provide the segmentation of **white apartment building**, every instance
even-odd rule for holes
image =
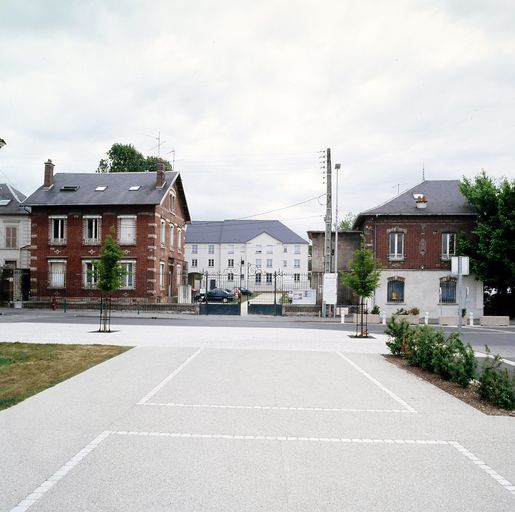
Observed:
[[[186,256],[190,281],[193,287],[199,289],[203,274],[209,273],[209,287],[244,287],[252,290],[265,290],[273,286],[274,276],[281,275],[281,279],[288,279],[293,283],[306,281],[308,270],[308,242],[277,220],[227,220],[223,221],[198,221],[190,223],[186,236]]]
[[[20,207],[20,203],[26,198],[23,194],[11,186],[5,183],[0,185],[0,268],[30,268],[30,222],[29,213]]]

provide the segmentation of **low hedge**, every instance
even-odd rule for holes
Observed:
[[[410,365],[417,366],[437,374],[466,388],[475,378],[478,384],[477,391],[481,398],[500,407],[510,410],[515,408],[515,376],[510,377],[507,370],[501,367],[501,355],[491,356],[487,346],[487,357],[483,363],[480,372],[477,371],[477,362],[472,346],[462,342],[458,333],[452,333],[446,337],[442,330],[438,330],[426,325],[414,327],[409,326],[406,321],[393,316],[387,323],[385,331],[389,338],[386,343],[393,355],[399,355],[405,358]]]

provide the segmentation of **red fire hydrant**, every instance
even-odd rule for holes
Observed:
[[[54,312],[57,308],[57,298],[54,294],[51,298],[51,307]]]

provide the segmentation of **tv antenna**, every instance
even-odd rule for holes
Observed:
[[[145,134],[144,135],[148,137],[152,138],[157,141],[157,145],[152,147],[147,151],[152,151],[156,149],[157,149],[157,155],[159,159],[161,155],[161,146],[165,144],[166,144],[167,141],[161,141],[160,130],[157,137],[151,135]]]

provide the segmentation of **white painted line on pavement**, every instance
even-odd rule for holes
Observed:
[[[188,358],[177,368],[160,383],[139,401],[138,400],[137,405],[141,405],[146,403],[149,399],[162,389],[165,385],[177,375],[197,356],[203,351],[204,347],[201,347],[192,355]]]
[[[416,413],[417,411],[394,393],[378,381],[346,356],[339,352],[337,352],[337,356],[338,355],[368,379],[391,397],[401,405],[409,412]]]
[[[454,441],[450,441],[448,445],[452,446],[463,455],[471,461],[486,473],[500,485],[503,487],[515,497],[515,486],[511,482],[507,480],[490,467],[471,452],[465,448],[459,443]]]
[[[67,474],[72,469],[105,439],[113,433],[110,431],[104,431],[85,447],[81,450],[73,457],[37,488],[9,512],[25,512],[41,498],[44,494]]]
[[[360,412],[383,413],[409,413],[410,411],[403,409],[370,409],[348,408],[334,408],[312,407],[299,407],[277,406],[249,405],[232,405],[210,404],[195,404],[173,403],[167,403],[147,402],[140,405],[153,406],[188,408],[201,408],[224,409],[264,410],[283,411],[297,411],[320,412]]]
[[[487,354],[482,352],[476,351],[474,353],[476,357],[488,358],[492,358],[493,360],[494,356],[491,354]],[[501,362],[508,365],[515,366],[515,362],[513,361],[502,358],[501,357]]]

